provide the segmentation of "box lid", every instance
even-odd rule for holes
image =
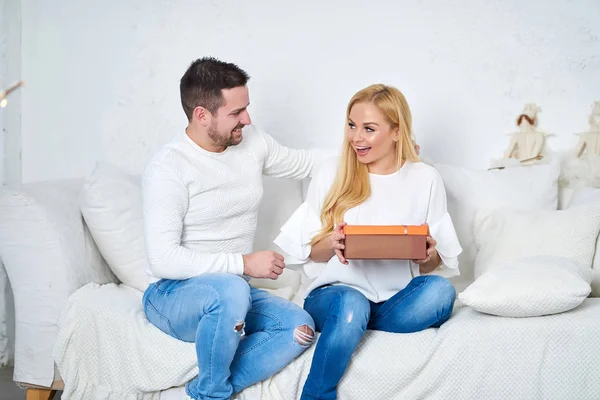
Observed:
[[[427,236],[429,233],[428,224],[423,224],[421,225],[344,225],[344,235],[404,235]]]

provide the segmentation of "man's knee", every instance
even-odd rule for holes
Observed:
[[[226,316],[226,320],[230,320],[232,324],[231,330],[241,336],[245,336],[245,330],[246,324],[245,320],[252,303],[250,291],[250,286],[246,280],[236,275],[225,274],[218,279],[218,284],[213,286],[215,292],[216,298],[211,311],[215,311],[218,309]]]
[[[200,291],[209,290],[213,297],[213,301],[211,306],[208,311],[213,311],[217,308],[233,311],[243,311],[244,317],[251,305],[250,286],[246,280],[238,276],[230,274],[221,274],[213,280],[198,286]]]
[[[293,312],[293,316],[288,323],[289,329],[293,329],[294,341],[299,345],[306,348],[312,344],[315,338],[315,328],[314,321],[310,314],[301,308],[299,308]]]
[[[300,346],[305,347],[309,347],[313,343],[315,336],[314,328],[306,323],[302,325],[298,326],[294,329],[294,339]]]

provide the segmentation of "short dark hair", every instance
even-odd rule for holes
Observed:
[[[221,61],[213,57],[203,57],[192,62],[180,80],[180,90],[181,102],[185,113],[189,120],[191,120],[194,109],[199,106],[203,107],[213,114],[223,105],[223,98],[221,90],[235,88],[233,87],[245,86],[249,79],[249,75],[235,64]]]

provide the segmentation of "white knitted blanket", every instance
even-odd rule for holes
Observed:
[[[600,299],[587,299],[581,306],[567,313],[546,317],[515,319],[484,315],[466,307],[458,307],[450,320],[440,328],[411,334],[391,334],[383,332],[366,332],[339,387],[339,400],[434,399],[597,399],[600,391]],[[141,292],[112,284],[102,285],[88,284],[72,295],[60,321],[59,334],[54,356],[65,384],[63,399],[124,400],[160,399],[160,390],[183,385],[198,373],[194,345],[173,339],[152,326],[145,318],[141,304]],[[298,400],[311,363],[314,346],[277,374],[247,389],[237,396],[241,400]]]

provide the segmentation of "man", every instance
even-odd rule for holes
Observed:
[[[309,314],[293,303],[249,286],[249,277],[277,279],[285,267],[283,256],[271,251],[252,251],[258,207],[262,197],[262,175],[300,179],[310,176],[320,160],[319,151],[293,150],[280,145],[270,136],[252,126],[249,114],[248,75],[236,65],[211,58],[203,58],[193,62],[180,80],[181,103],[188,120],[188,126],[152,158],[143,175],[143,193],[145,232],[151,282],[143,297],[144,310],[149,321],[167,334],[187,342],[195,342],[200,374],[182,390],[170,393],[174,398],[211,399],[229,399],[233,394],[278,372],[311,345],[314,337],[314,324]]]

